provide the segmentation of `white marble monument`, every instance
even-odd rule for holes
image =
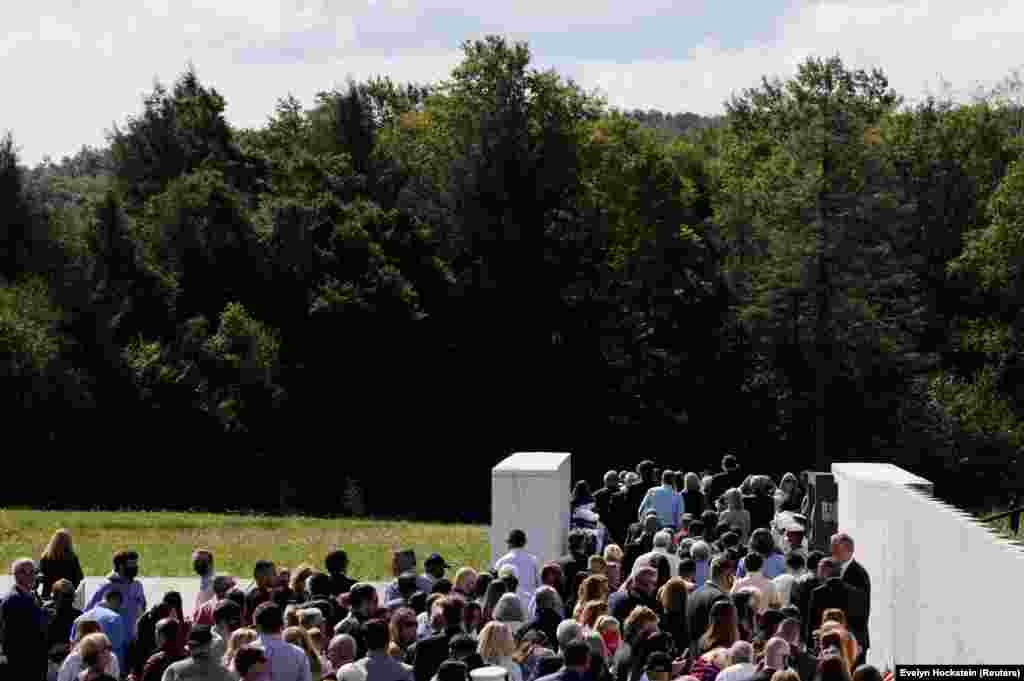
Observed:
[[[508,551],[506,541],[510,529],[522,529],[527,535],[527,551],[535,555],[541,563],[554,559],[564,554],[570,521],[569,497],[571,490],[571,454],[562,452],[519,452],[505,459],[492,469],[491,566]]]

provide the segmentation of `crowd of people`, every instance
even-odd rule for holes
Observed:
[[[200,589],[188,612],[179,592],[167,592],[158,604],[148,604],[138,576],[139,554],[126,550],[113,555],[113,571],[86,602],[75,603],[84,578],[69,531],[58,529],[38,562],[26,557],[12,563],[13,587],[0,604],[0,634],[4,658],[0,677],[20,681],[183,681],[187,679],[297,681],[767,681],[883,681],[879,670],[865,663],[869,642],[870,578],[854,557],[855,540],[844,532],[832,536],[828,552],[807,549],[803,496],[797,477],[747,476],[730,454],[714,476],[659,469],[649,460],[629,472],[608,471],[599,490],[579,481],[569,502],[598,516],[606,536],[596,547],[586,530],[570,530],[565,555],[537,557],[529,551],[527,532],[517,528],[507,535],[508,552],[488,568],[452,567],[437,553],[426,558],[421,573],[413,550],[395,551],[392,564],[393,578],[381,599],[375,586],[348,576],[348,553],[338,548],[325,557],[322,570],[307,564],[290,570],[265,559],[254,564],[251,586],[243,591],[234,577],[216,574],[212,552],[197,548],[192,558]]]

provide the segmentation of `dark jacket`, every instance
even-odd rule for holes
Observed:
[[[790,602],[800,610],[800,618],[802,623],[806,624],[808,621],[810,602],[810,596],[813,590],[822,585],[823,581],[814,574],[808,573],[797,579],[793,584],[790,596]]]
[[[707,629],[710,619],[710,611],[714,604],[722,600],[729,600],[729,595],[721,590],[719,586],[713,582],[709,581],[699,589],[688,596],[687,603],[687,622],[691,640],[691,653],[695,655],[700,652],[697,647],[699,639]]]
[[[449,658],[449,645],[452,637],[462,632],[460,628],[450,628],[444,632],[416,642],[410,647],[409,654],[414,670],[415,681],[430,681],[437,672],[441,664]]]
[[[609,607],[609,613],[624,625],[626,619],[633,610],[637,607],[647,607],[657,611],[659,606],[654,598],[650,598],[640,592],[632,591],[627,592],[617,591],[609,597],[608,605]]]
[[[77,555],[71,555],[58,560],[43,557],[38,564],[42,579],[42,589],[41,598],[46,599],[50,598],[53,584],[60,579],[68,579],[77,589],[84,576]]]
[[[323,595],[319,595],[314,597],[310,600],[298,606],[299,609],[307,609],[316,608],[324,615],[327,632],[333,632],[335,627],[342,619],[338,613],[340,609],[336,602],[329,599],[329,596]]]
[[[777,670],[769,668],[765,668],[758,671],[756,671],[752,677],[750,677],[749,681],[771,681],[772,677]]]
[[[708,507],[705,496],[700,492],[685,491],[681,493],[684,503],[684,512],[691,515],[696,519],[699,519],[704,510]]]
[[[616,501],[621,498],[616,496],[619,491],[618,487],[609,488],[604,487],[593,493],[594,503],[594,509],[600,517],[601,521],[606,527],[616,543],[624,540],[620,537],[621,529],[621,524],[616,516]]]
[[[659,626],[660,630],[667,633],[672,636],[675,647],[680,654],[689,647],[690,641],[690,637],[687,617],[685,611],[678,613],[662,613],[659,618]]]
[[[863,646],[866,636],[867,606],[864,592],[851,586],[837,576],[826,581],[825,584],[813,590],[810,597],[809,616],[805,624],[805,637],[810,645],[813,641],[812,632],[820,626],[823,613],[828,608],[838,608],[845,613],[849,630]]]
[[[744,496],[744,508],[749,511],[751,520],[751,532],[756,529],[762,528],[766,528],[770,529],[775,515],[774,508],[774,499],[769,496],[760,494],[754,495]]]
[[[536,630],[544,633],[546,638],[546,647],[557,653],[558,652],[557,631],[558,626],[563,619],[557,611],[550,609],[538,609],[533,618],[524,626],[519,635],[520,640],[527,631]]]
[[[715,511],[714,505],[716,500],[730,488],[738,488],[742,483],[746,475],[738,468],[731,472],[722,471],[714,475],[710,484],[707,496],[707,500],[710,508]]]
[[[144,665],[141,677],[141,681],[162,681],[164,673],[169,665],[187,658],[184,651],[175,652],[159,651],[150,656]]]
[[[870,648],[869,631],[870,603],[870,578],[863,566],[853,559],[848,566],[841,580],[864,593],[864,607],[863,638],[857,637],[860,644],[865,651]]]
[[[576,554],[569,553],[554,561],[562,568],[563,580],[563,584],[560,592],[563,602],[567,602],[575,597],[576,594],[572,593],[573,586],[577,575],[580,571],[585,571],[588,566],[588,557],[582,553]]]
[[[34,595],[20,591],[15,585],[0,603],[0,616],[4,638],[3,645],[4,652],[8,659],[7,671],[9,678],[28,681],[40,681],[46,677],[47,669],[47,626],[45,610],[36,602]]]
[[[76,619],[83,613],[72,606],[59,607],[56,602],[50,601],[45,607],[47,619],[47,650],[58,644],[70,644],[69,634]]]
[[[642,533],[637,539],[630,543],[625,548],[622,569],[622,574],[624,579],[631,575],[636,560],[641,556],[653,550],[653,534]]]

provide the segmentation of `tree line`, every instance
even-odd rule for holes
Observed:
[[[726,450],[762,471],[822,469],[835,460],[888,461],[933,479],[950,500],[968,505],[990,504],[1017,486],[1024,406],[1021,342],[1024,239],[1021,80],[1016,75],[966,105],[934,96],[909,107],[880,71],[851,70],[840,58],[808,58],[789,81],[768,80],[731,98],[722,117],[617,110],[554,72],[533,70],[528,45],[492,37],[463,44],[464,59],[445,81],[424,85],[375,78],[320,93],[311,109],[285,96],[262,127],[242,130],[225,122],[225,99],[189,67],[170,88],[157,84],[139,113],[109,132],[109,145],[26,168],[11,133],[0,142],[0,359],[6,432],[31,484],[12,490],[10,503],[268,509],[285,503],[313,513],[358,506],[373,514],[481,520],[489,516],[488,468],[513,450],[573,451],[577,478],[651,458],[688,470],[714,466]]]

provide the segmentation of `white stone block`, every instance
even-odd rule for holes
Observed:
[[[535,555],[541,563],[556,558],[564,554],[570,521],[569,497],[571,490],[571,453],[519,452],[507,458],[492,469],[491,567],[507,550],[506,541],[509,530],[522,529],[527,535],[527,551]]]

